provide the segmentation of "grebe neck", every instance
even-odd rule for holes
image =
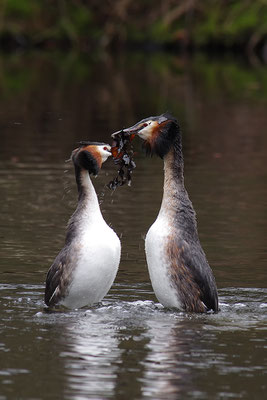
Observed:
[[[100,209],[97,196],[93,185],[89,174],[87,170],[76,167],[75,168],[76,180],[78,192],[78,208],[80,204],[81,205],[85,208],[94,213],[99,211],[100,213]]]
[[[185,194],[184,179],[183,173],[184,167],[182,151],[181,145],[181,141],[177,138],[169,152],[165,155],[164,160],[164,182],[163,197],[162,202],[161,209],[170,210],[173,208],[176,209],[178,204],[177,200],[179,200],[180,196]]]
[[[178,229],[186,234],[186,231],[192,237],[198,240],[196,220],[195,212],[184,185],[184,164],[183,160],[181,138],[177,137],[172,147],[164,158],[164,189],[162,202],[160,210],[160,215],[166,215]]]
[[[96,192],[92,183],[91,179],[87,170],[79,168],[75,166],[76,179],[78,191],[78,204],[76,209],[70,219],[68,225],[67,233],[66,238],[66,244],[68,244],[74,239],[78,236],[79,232],[83,232],[88,226],[92,226],[92,224],[97,223],[104,221],[100,208]]]

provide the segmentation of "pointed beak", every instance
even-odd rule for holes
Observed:
[[[131,127],[114,132],[111,136],[112,138],[116,138],[116,136],[123,133],[125,136],[129,136],[138,134],[138,132],[140,128],[140,124],[138,124]]]

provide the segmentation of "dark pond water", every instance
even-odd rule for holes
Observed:
[[[0,343],[0,400],[15,399],[264,399],[267,383],[267,281],[266,277],[267,255],[267,70],[259,64],[252,66],[241,60],[226,59],[214,60],[198,56],[190,60],[166,55],[139,55],[78,57],[74,54],[33,54],[0,56]],[[120,236],[123,248],[120,270],[112,289],[100,305],[89,309],[48,314],[43,311],[44,280],[47,270],[63,243],[66,223],[76,204],[76,190],[71,164],[66,162],[77,141],[84,139],[110,141],[110,133],[147,116],[162,113],[167,109],[179,118],[183,131],[186,185],[197,213],[200,238],[214,272],[219,290],[221,312],[216,315],[193,315],[166,310],[156,301],[149,280],[144,254],[144,235],[157,215],[162,195],[163,162],[157,158],[145,159],[139,141],[135,143],[137,168],[134,172],[132,186],[119,188],[112,194],[104,185],[115,175],[112,160],[106,162],[99,176],[94,182],[101,201],[104,216]]]

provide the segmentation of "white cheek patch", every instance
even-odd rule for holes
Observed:
[[[111,156],[110,149],[112,148],[108,145],[104,145],[106,146],[99,146],[99,152],[102,159],[102,163],[106,161],[109,156]],[[108,151],[103,148],[106,148],[110,151]]]
[[[152,137],[153,131],[158,125],[158,122],[156,121],[150,121],[147,126],[142,129],[138,134],[142,139],[147,140]]]

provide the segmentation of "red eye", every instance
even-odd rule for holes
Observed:
[[[108,148],[105,146],[104,148],[103,146],[103,150],[108,151]]]
[[[144,123],[143,126],[144,127],[148,126],[148,124],[146,123]]]

